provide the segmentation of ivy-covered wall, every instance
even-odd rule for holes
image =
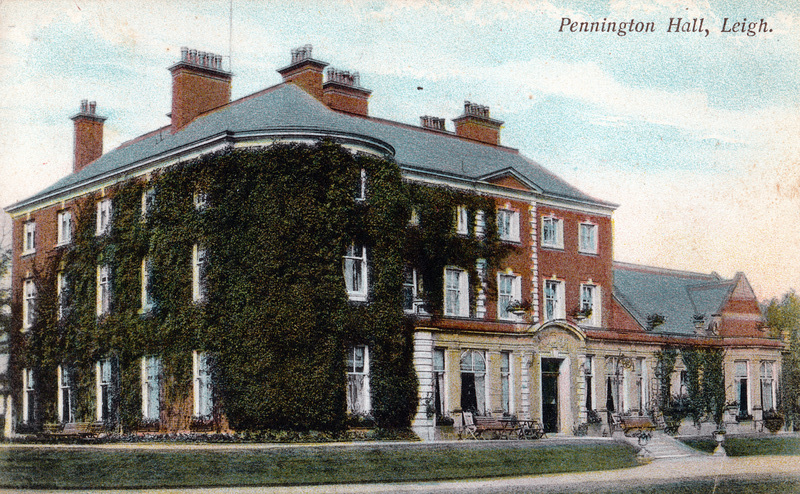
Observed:
[[[57,421],[57,367],[65,363],[73,369],[74,418],[89,421],[96,417],[95,363],[110,357],[114,371],[111,424],[130,430],[141,426],[141,356],[158,355],[162,358],[162,428],[187,429],[191,420],[192,350],[213,354],[216,404],[233,429],[339,430],[345,426],[345,349],[352,344],[369,344],[372,409],[376,422],[383,427],[407,427],[416,408],[417,382],[412,363],[413,321],[402,312],[403,269],[410,264],[420,272],[426,306],[435,318],[441,315],[444,265],[456,265],[471,271],[473,311],[479,281],[475,262],[483,258],[489,267],[497,265],[507,249],[497,240],[493,199],[459,191],[404,183],[396,162],[352,153],[330,141],[315,145],[277,145],[262,149],[226,150],[154,172],[148,179],[134,178],[104,191],[113,198],[113,226],[107,235],[96,236],[96,194],[79,199],[72,210],[77,229],[71,246],[51,251],[47,269],[33,274],[39,288],[37,322],[27,333],[15,333],[13,369],[33,368],[37,376],[37,419],[42,422]],[[349,301],[343,280],[342,254],[352,241],[367,246],[369,290],[368,302]],[[205,300],[196,304],[192,296],[192,251],[199,244],[207,252]],[[97,269],[108,264],[112,282],[110,312],[97,316]],[[472,227],[468,236],[454,234],[455,208],[467,206]],[[142,260],[150,259],[149,289],[155,304],[148,310],[142,310]],[[57,273],[69,280],[61,301],[67,308],[58,318]],[[354,200],[362,168],[367,176],[367,201]],[[474,234],[477,211],[487,211],[484,236]],[[143,215],[142,196],[153,187],[155,201]],[[197,208],[193,199],[198,191],[206,194],[208,207]],[[412,208],[420,221],[409,226]],[[494,290],[491,276],[486,288]]]

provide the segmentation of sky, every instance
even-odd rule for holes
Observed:
[[[72,117],[83,99],[97,101],[97,113],[106,117],[104,150],[169,123],[171,80],[168,68],[178,60],[182,46],[224,55],[224,68],[233,71],[233,99],[282,82],[276,70],[289,64],[291,48],[313,44],[313,56],[341,70],[359,71],[362,85],[371,90],[370,115],[416,125],[423,114],[446,118],[448,131],[467,100],[491,107],[491,117],[504,121],[500,143],[517,149],[593,197],[619,205],[614,214],[615,260],[730,276],[744,271],[762,301],[800,288],[800,5],[797,1],[572,1],[353,1],[311,0],[252,1],[0,0],[0,201],[2,207],[32,195],[72,171]],[[653,24],[650,32],[570,32],[571,23],[604,22]],[[670,20],[692,21],[687,29],[702,27],[702,32],[669,32]],[[757,23],[751,37],[738,26]]]

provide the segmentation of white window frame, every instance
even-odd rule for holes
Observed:
[[[521,276],[506,272],[497,272],[497,318],[500,320],[506,320],[515,321],[520,320],[520,317],[505,310],[511,302],[521,302]],[[505,289],[510,287],[510,291]],[[507,285],[508,281],[511,285]]]
[[[475,224],[474,231],[475,237],[479,239],[485,236],[486,223],[485,216],[485,212],[482,210],[477,210],[475,214]]]
[[[504,415],[511,415],[515,411],[513,374],[512,370],[513,362],[513,352],[505,350],[500,352],[500,363],[501,399],[501,406]]]
[[[636,357],[634,360],[634,368],[632,374],[632,382],[634,390],[633,397],[634,402],[632,403],[636,408],[640,414],[644,414],[644,409],[647,403],[646,396],[645,362],[643,357]]]
[[[60,423],[70,423],[74,422],[73,398],[72,381],[72,370],[67,366],[63,365],[59,365],[57,369],[58,389],[57,394],[58,414]],[[66,417],[64,412],[67,407],[67,412]]]
[[[63,210],[58,212],[57,219],[57,244],[58,246],[70,244],[72,241],[72,215],[70,210]]]
[[[359,179],[358,188],[354,197],[355,201],[361,202],[366,201],[367,195],[367,176],[366,169],[361,168],[359,174]]]
[[[23,323],[22,328],[23,332],[27,331],[35,324],[37,312],[37,305],[38,291],[34,280],[29,278],[24,280],[23,287],[24,292],[23,293],[24,298],[23,305]]]
[[[595,327],[599,327],[601,324],[601,288],[597,285],[593,283],[583,283],[580,287],[579,299],[580,301],[580,309],[583,310],[587,305],[587,301],[586,294],[590,294],[589,304],[588,305],[591,310],[591,315],[582,321],[582,324]]]
[[[142,418],[148,420],[160,420],[160,412],[161,398],[160,394],[161,388],[161,358],[158,356],[146,356],[141,359],[142,410]]]
[[[207,295],[206,278],[205,272],[207,268],[207,253],[206,248],[198,244],[194,244],[192,254],[192,300],[197,303],[204,301]]]
[[[152,293],[150,285],[150,280],[152,268],[150,257],[146,256],[142,260],[140,271],[141,287],[141,311],[146,312],[151,310],[153,306],[153,302]]]
[[[32,254],[36,252],[36,221],[29,221],[24,223],[24,229],[22,251],[21,255],[27,255]]]
[[[352,414],[366,415],[371,412],[370,365],[369,349],[368,345],[353,345],[348,348],[346,368],[347,376],[347,411]],[[360,369],[356,366],[358,349],[362,350],[363,363]]]
[[[462,235],[467,235],[469,232],[468,209],[463,205],[458,205],[456,209],[456,233]]]
[[[368,275],[367,250],[365,246],[361,244],[351,243],[348,247],[343,258],[343,272],[345,280],[345,287],[350,301],[366,301],[368,296]]]
[[[469,276],[467,271],[456,267],[446,267],[444,275],[444,304],[443,311],[445,316],[468,317],[470,312],[469,301]]]
[[[214,405],[211,369],[211,357],[207,352],[193,351],[192,357],[193,365],[193,416],[199,419],[206,420],[212,418]]]
[[[544,301],[543,314],[545,321],[557,320],[566,318],[565,301],[565,284],[563,280],[546,279],[543,284]],[[553,303],[552,310],[548,310],[549,303]]]
[[[596,385],[595,380],[595,366],[596,360],[594,355],[586,355],[585,357],[583,369],[584,373],[585,396],[582,405],[585,411],[596,410],[597,406],[595,390]]]
[[[405,313],[412,314],[421,312],[423,302],[420,296],[421,288],[420,289],[421,281],[417,269],[408,266],[404,269],[403,288],[403,308]],[[410,294],[410,306],[406,304],[407,299]]]
[[[410,213],[409,222],[409,226],[419,226],[420,222],[419,213],[418,209],[416,207],[412,207]]]
[[[741,390],[741,380],[746,379],[745,396],[747,400],[747,413],[751,415],[753,405],[751,397],[751,390],[752,382],[750,374],[750,364],[749,360],[734,360],[734,395],[739,403],[739,411],[741,411],[741,398],[740,394]],[[742,363],[744,370],[744,375],[741,375],[738,371],[738,366]]]
[[[626,394],[628,388],[627,371],[622,367],[618,356],[605,356],[605,379],[604,386],[608,386],[609,379],[611,380],[612,394],[612,400],[616,413],[622,413],[629,410]],[[620,373],[620,366],[622,369]]]
[[[497,214],[497,227],[499,238],[504,241],[518,242],[520,241],[519,212],[514,210],[506,209],[498,209]]]
[[[762,409],[765,411],[776,408],[776,398],[775,363],[772,361],[761,361],[759,371],[759,381],[761,401]],[[764,390],[765,386],[769,386],[769,398],[772,403],[766,404],[764,402]]]
[[[542,247],[561,249],[564,249],[563,236],[563,220],[552,215],[542,216],[542,226],[541,243]],[[550,234],[547,232],[553,232]]]
[[[111,293],[110,269],[109,265],[106,264],[97,266],[96,293],[96,315],[101,316],[110,313]]]
[[[198,189],[193,192],[193,203],[196,211],[202,211],[206,209],[208,205],[208,198],[207,194],[204,190]]]
[[[96,362],[95,366],[96,382],[96,421],[106,421],[111,418],[104,415],[103,397],[104,393],[108,401],[107,406],[110,413],[112,397],[111,394],[112,390],[113,374],[112,363],[110,357]]]
[[[583,222],[579,224],[579,252],[585,254],[598,254],[598,226],[593,223]],[[590,232],[587,237],[586,232]]]
[[[446,352],[444,348],[438,347],[433,348],[432,363],[433,380],[432,385],[434,404],[436,411],[441,415],[446,414],[446,398],[447,388],[445,376],[446,370]]]
[[[57,290],[57,303],[58,309],[57,313],[59,321],[63,319],[68,307],[67,303],[68,287],[68,276],[62,271],[58,271],[57,274],[56,286]]]
[[[35,374],[32,368],[24,368],[22,371],[22,387],[23,391],[22,396],[22,423],[27,424],[35,422],[36,417],[35,400],[36,402],[35,391],[36,379]]]
[[[485,350],[467,349],[460,354],[460,374],[473,374],[475,388],[477,413],[484,416],[489,408],[489,395],[487,385],[488,363]],[[476,357],[481,361],[482,366],[475,366]],[[463,403],[463,385],[462,388],[462,395],[461,399]]]
[[[113,212],[112,209],[112,202],[110,198],[106,198],[99,201],[97,205],[96,232],[96,236],[101,236],[107,234],[110,230]]]
[[[152,209],[155,199],[155,187],[149,187],[142,191],[141,206],[141,213],[142,219],[146,218]]]

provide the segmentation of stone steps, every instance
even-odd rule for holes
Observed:
[[[624,439],[631,444],[637,447],[641,447],[640,456],[654,459],[671,458],[679,458],[695,456],[702,456],[704,454],[687,446],[671,436],[667,435],[662,431],[653,431],[651,438],[645,446],[640,446],[637,437],[627,437],[623,435]]]

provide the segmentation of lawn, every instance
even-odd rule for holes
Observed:
[[[794,479],[769,478],[735,479],[729,478],[715,479],[701,479],[685,480],[678,482],[666,483],[640,484],[634,487],[617,486],[607,489],[590,486],[574,488],[563,491],[545,491],[551,494],[687,494],[784,494],[800,492],[800,480]]]
[[[723,445],[728,456],[748,456],[771,455],[800,455],[800,438],[794,436],[790,437],[780,436],[760,436],[756,437],[740,436],[727,436]],[[706,438],[688,439],[681,439],[682,442],[696,449],[710,453],[714,451],[717,442],[710,438]]]
[[[378,482],[425,481],[616,469],[637,466],[636,449],[622,443],[589,440],[567,444],[516,442],[465,442],[441,444],[417,444],[234,448],[193,448],[19,447],[0,448],[0,488],[57,488],[62,489],[262,486]]]

